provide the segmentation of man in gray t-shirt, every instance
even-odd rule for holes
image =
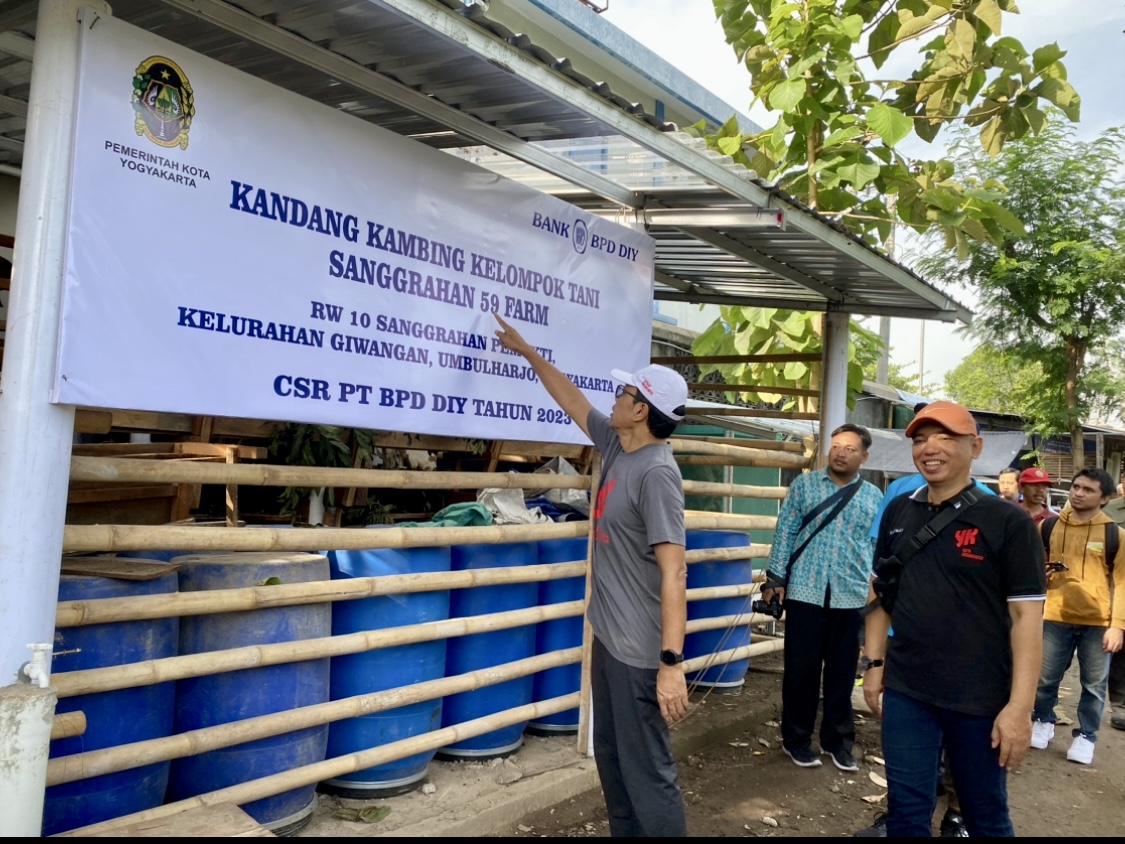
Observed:
[[[604,460],[591,526],[594,536],[592,592],[587,614],[594,632],[591,668],[594,752],[613,836],[686,836],[682,796],[667,727],[686,716],[689,701],[681,661],[686,619],[686,571],[682,480],[667,439],[683,416],[688,392],[684,379],[668,368],[650,365],[633,374],[614,369],[611,374],[620,383],[611,416],[602,415],[564,374],[545,359],[498,315],[494,315],[502,329],[495,332],[503,348],[523,355],[553,399],[591,439]]]

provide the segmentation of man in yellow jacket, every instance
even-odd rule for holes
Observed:
[[[1077,651],[1082,689],[1077,711],[1079,723],[1066,759],[1081,764],[1092,764],[1098,730],[1105,707],[1111,655],[1121,650],[1125,633],[1125,549],[1121,529],[1101,510],[1115,490],[1111,476],[1102,469],[1083,469],[1076,473],[1069,491],[1069,509],[1040,525],[1047,557],[1048,588],[1044,612],[1043,661],[1036,697],[1031,747],[1045,750],[1054,735],[1059,684]],[[1107,546],[1116,546],[1115,559],[1107,560]]]

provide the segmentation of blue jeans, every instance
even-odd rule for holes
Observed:
[[[1034,718],[1039,722],[1056,723],[1055,707],[1058,701],[1059,686],[1064,674],[1071,665],[1074,654],[1078,656],[1080,681],[1082,689],[1077,710],[1079,727],[1071,732],[1075,736],[1082,735],[1094,743],[1106,705],[1110,657],[1101,647],[1106,628],[1046,621],[1043,626],[1043,660],[1034,709]]]
[[[991,747],[991,733],[995,716],[968,715],[925,703],[887,688],[883,697],[882,745],[889,787],[887,837],[931,837],[941,753],[944,744],[957,790],[961,812],[971,837],[1012,837],[1014,833],[1008,812],[1005,769],[1000,767],[998,750]]]

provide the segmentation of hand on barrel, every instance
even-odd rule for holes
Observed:
[[[689,703],[685,676],[681,666],[672,666],[662,665],[658,670],[656,688],[658,701],[661,713],[667,724],[671,726],[685,718],[689,710]]]

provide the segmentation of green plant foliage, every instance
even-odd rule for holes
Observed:
[[[1041,375],[1028,390],[1036,400],[1035,411],[1024,411],[1041,431],[1052,433],[1065,430],[1071,434],[1075,463],[1082,466],[1080,422],[1094,413],[1112,414],[1121,397],[1119,336],[1125,313],[1125,132],[1112,128],[1093,141],[1081,142],[1067,125],[1052,119],[1038,136],[1029,136],[1010,143],[996,160],[988,157],[963,133],[950,150],[972,185],[1001,182],[1006,186],[1005,207],[1026,225],[1025,235],[1008,234],[1000,243],[974,242],[963,258],[937,247],[919,266],[929,276],[972,288],[980,301],[975,334],[1022,366],[1037,366]]]
[[[720,318],[694,340],[692,350],[695,356],[704,356],[803,353],[821,353],[820,315],[779,309],[722,306]],[[820,389],[821,362],[790,362],[781,364],[757,363],[700,365],[701,377],[717,371],[727,384],[753,384],[756,389],[727,393],[728,399],[777,405],[784,409],[807,408],[807,401],[771,392],[768,387],[777,386]],[[882,349],[882,342],[878,336],[852,320],[850,330],[848,380],[848,407],[854,407],[855,396],[862,390],[865,366],[874,365]]]
[[[1018,40],[1001,35],[1005,15],[1019,12],[1012,0],[713,0],[714,11],[732,48],[750,72],[752,96],[778,115],[775,124],[756,134],[743,135],[733,119],[711,136],[700,123],[690,129],[711,145],[825,214],[837,218],[875,246],[886,240],[895,219],[919,231],[942,230],[948,246],[964,255],[971,240],[1001,241],[1009,233],[1023,233],[1019,219],[1002,211],[1000,186],[979,186],[971,193],[955,176],[955,168],[948,160],[912,160],[899,153],[898,145],[912,134],[931,142],[944,125],[957,120],[973,128],[983,150],[995,157],[1009,141],[1042,131],[1047,121],[1045,107],[1052,105],[1076,122],[1081,102],[1061,61],[1066,52],[1053,43],[1029,52]],[[919,65],[907,78],[878,78],[891,55],[901,48],[919,51]]]
[[[276,433],[270,442],[270,455],[287,465],[347,468],[371,468],[374,452],[373,431],[307,424],[291,423]],[[287,487],[279,497],[282,515],[289,515],[295,512],[301,499],[317,490],[309,488]],[[330,486],[327,490],[327,506],[335,506],[334,491]]]

